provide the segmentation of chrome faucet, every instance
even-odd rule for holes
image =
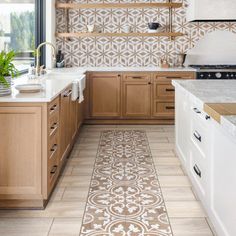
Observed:
[[[45,45],[49,45],[51,46],[53,50],[52,55],[53,53],[53,60],[56,60],[56,49],[54,45],[52,43],[48,42],[43,42],[45,43],[42,43],[37,47],[36,52],[36,75],[40,76],[41,72],[39,59],[40,57],[40,48]]]

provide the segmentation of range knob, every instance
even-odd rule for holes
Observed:
[[[223,75],[219,72],[215,74],[216,78],[220,79],[222,76]]]
[[[211,74],[208,74],[209,79],[211,76]]]

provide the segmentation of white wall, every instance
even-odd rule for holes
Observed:
[[[46,0],[46,41],[49,42],[53,43],[56,47],[56,40],[55,36],[56,28],[56,13],[55,4],[55,0]],[[52,68],[53,66],[52,51],[51,47],[47,46],[46,47],[46,64],[47,68]]]
[[[236,34],[233,33],[228,31],[222,31],[218,30],[207,34],[200,40],[199,40],[193,48],[187,52],[187,55],[185,65],[196,64],[232,64],[236,65]]]

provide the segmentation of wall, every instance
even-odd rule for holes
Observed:
[[[57,47],[65,53],[66,64],[74,66],[157,66],[161,57],[167,57],[169,61],[174,65],[177,61],[177,53],[185,53],[190,49],[207,33],[217,30],[224,30],[236,33],[236,23],[224,23],[220,22],[216,23],[186,23],[186,2],[184,2],[184,7],[173,11],[174,31],[179,31],[185,34],[185,36],[176,38],[174,41],[170,41],[169,38],[157,37],[105,37],[72,38],[69,42],[57,37]],[[118,32],[123,30],[125,25],[130,25],[134,28],[136,32],[147,32],[147,23],[153,21],[158,21],[164,26],[168,26],[168,9],[155,9],[94,9],[70,10],[70,17],[69,27],[71,32],[86,31],[86,24],[95,24],[100,26],[104,32]],[[64,15],[64,10],[57,10],[56,16],[57,18],[57,32],[65,32]],[[113,2],[116,0],[107,0],[107,2]],[[156,0],[156,2],[165,2],[164,0],[160,1]],[[73,0],[75,2],[80,0]]]

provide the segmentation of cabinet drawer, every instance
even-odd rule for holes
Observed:
[[[48,150],[48,158],[50,168],[54,163],[53,160],[58,158],[59,152],[59,135],[54,135],[52,139],[49,141]]]
[[[173,85],[172,87],[172,85],[168,83],[169,84],[160,84],[156,83],[155,86],[155,99],[164,99],[173,100],[174,102],[175,90]]]
[[[154,115],[167,116],[174,116],[175,109],[175,105],[174,102],[166,102],[162,101],[164,102],[155,102],[154,105]]]
[[[205,158],[208,150],[207,148],[208,138],[208,129],[207,127],[208,121],[206,118],[204,113],[203,112],[199,113],[197,113],[201,111],[197,110],[196,111],[192,111],[191,121],[190,130],[191,142],[197,147]]]
[[[176,71],[174,72],[160,72],[156,74],[155,75],[154,80],[161,81],[168,81],[182,79],[194,79],[195,77],[195,73],[191,72],[180,72]]]
[[[129,81],[129,82],[133,81],[134,82],[139,82],[137,81],[142,82],[140,81],[144,82],[148,82],[152,79],[151,78],[150,74],[140,73],[126,73],[128,74],[124,74],[123,79],[125,81]]]
[[[59,129],[59,112],[55,113],[54,112],[53,116],[49,117],[48,133],[49,137],[51,137],[57,133]]]
[[[55,99],[50,103],[48,105],[48,111],[49,117],[52,116],[57,112],[59,112],[59,97]]]
[[[206,166],[207,168],[208,164],[204,159],[201,152],[193,145],[190,145],[191,149],[190,150],[190,175],[193,182],[194,186],[198,193],[200,198],[202,197],[204,199],[206,194],[207,188],[207,179],[208,179],[207,175],[207,171]]]

